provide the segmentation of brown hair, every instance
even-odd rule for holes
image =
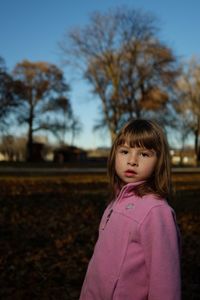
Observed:
[[[124,126],[118,134],[111,148],[110,154],[108,160],[108,174],[110,182],[112,197],[116,197],[116,192],[122,187],[122,183],[120,179],[117,175],[115,171],[115,160],[117,148],[121,145],[123,145],[126,143],[131,147],[143,147],[149,149],[151,149],[155,151],[158,159],[156,165],[155,170],[151,177],[147,181],[140,185],[138,185],[135,191],[137,195],[142,197],[146,194],[151,193],[155,194],[160,197],[168,198],[170,196],[171,182],[170,162],[169,149],[166,137],[162,129],[156,122],[148,120],[142,119],[137,119],[129,122]]]

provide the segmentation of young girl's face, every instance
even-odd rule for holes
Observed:
[[[131,147],[127,144],[122,145],[118,146],[116,153],[115,162],[115,169],[116,173],[123,183],[123,184],[132,183],[140,181],[145,180],[151,177],[152,173],[153,173],[158,159],[155,151],[153,150],[148,149],[140,147]]]

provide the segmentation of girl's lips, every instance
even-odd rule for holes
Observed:
[[[131,170],[126,170],[124,174],[126,175],[124,176],[130,177],[137,174],[135,171]]]

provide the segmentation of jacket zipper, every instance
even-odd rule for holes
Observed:
[[[108,214],[106,220],[106,221],[103,227],[102,226],[102,230],[104,230],[110,218],[113,211],[113,209],[111,209]]]

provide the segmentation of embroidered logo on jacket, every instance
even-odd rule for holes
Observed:
[[[133,203],[130,203],[126,205],[125,208],[125,209],[129,210],[127,209],[133,209],[134,205]]]

